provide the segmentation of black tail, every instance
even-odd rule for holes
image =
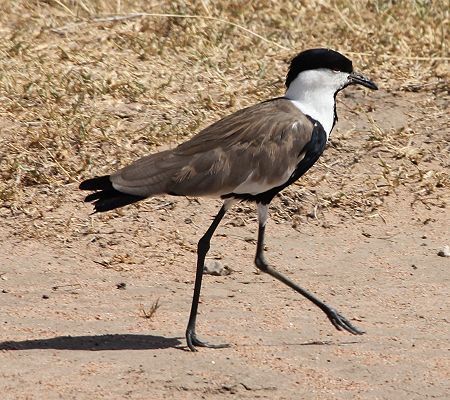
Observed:
[[[96,191],[86,196],[84,202],[93,202],[94,206],[95,212],[104,212],[143,200],[146,197],[123,193],[113,188],[113,186],[109,175],[98,177],[82,181],[78,189],[85,190]]]

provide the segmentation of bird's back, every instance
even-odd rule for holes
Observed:
[[[285,182],[299,163],[303,149],[310,142],[314,124],[286,98],[277,98],[238,111],[209,126],[189,140],[172,149],[144,157],[110,176],[114,188],[125,193],[142,196],[149,196],[165,193],[176,195],[203,196],[224,196],[235,191],[246,192],[263,191]]]

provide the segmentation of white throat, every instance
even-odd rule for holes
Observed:
[[[343,88],[348,79],[348,73],[334,71],[326,69],[316,69],[301,72],[290,84],[286,92],[285,97],[291,100],[295,106],[299,108],[303,113],[318,121],[323,127],[326,133],[328,139],[334,125],[335,109],[335,96],[336,92]]]

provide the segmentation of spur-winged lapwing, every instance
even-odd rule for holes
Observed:
[[[238,111],[216,122],[176,148],[149,155],[112,174],[87,180],[80,184],[80,189],[94,191],[85,198],[85,202],[93,202],[96,212],[104,212],[154,196],[164,194],[179,196],[215,196],[225,201],[211,225],[198,243],[196,278],[190,315],[186,333],[187,345],[194,352],[197,346],[218,348],[227,346],[210,344],[201,340],[197,337],[195,328],[205,257],[210,247],[210,239],[228,209],[237,201],[248,201],[257,203],[259,226],[255,262],[257,267],[295,290],[320,308],[327,316],[335,328],[355,334],[363,333],[334,309],[274,269],[266,261],[263,253],[265,228],[268,216],[268,206],[277,193],[300,178],[318,159],[324,150],[330,134],[337,120],[336,107],[336,94],[349,85],[356,84],[375,90],[378,86],[366,77],[354,71],[351,60],[331,49],[318,48],[304,51],[292,59],[285,83],[287,88],[285,96],[268,100]]]

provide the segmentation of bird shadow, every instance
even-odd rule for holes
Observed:
[[[349,345],[358,344],[361,342],[359,341],[336,341],[338,342],[332,341],[312,341],[308,342],[299,343],[296,345],[303,346],[342,346]]]
[[[302,342],[301,343],[295,342],[284,342],[265,344],[262,346],[271,347],[276,347],[285,346],[289,347],[300,346],[346,346],[358,344],[362,343],[359,341],[328,341],[312,340],[314,341]],[[252,344],[248,344],[249,347],[254,345]],[[246,346],[247,344],[242,345]]]
[[[100,351],[111,350],[150,350],[174,348],[180,348],[181,343],[180,338],[167,338],[162,336],[150,335],[122,334],[109,334],[105,335],[75,336],[61,336],[45,339],[35,339],[19,341],[10,341],[0,342],[0,350],[10,350],[15,351],[41,349],[72,350]]]

